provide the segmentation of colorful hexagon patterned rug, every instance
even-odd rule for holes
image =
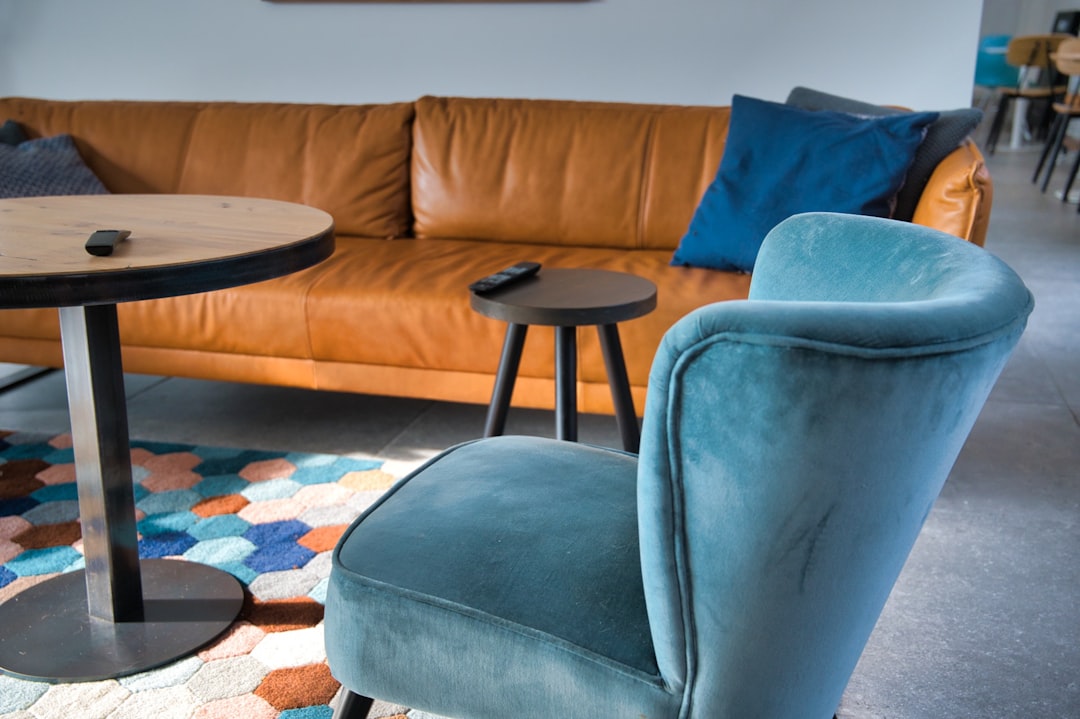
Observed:
[[[238,619],[225,634],[197,653],[160,668],[115,680],[62,684],[35,682],[0,674],[0,717],[7,719],[137,719],[330,719],[332,701],[339,688],[326,666],[322,632],[323,605],[332,550],[344,528],[394,482],[377,461],[316,454],[269,452],[135,441],[131,452],[141,556],[147,558],[181,558],[214,566],[235,575],[245,587],[245,605]],[[71,437],[0,431],[0,602],[45,579],[83,566]],[[401,716],[409,710],[377,703],[371,717]]]

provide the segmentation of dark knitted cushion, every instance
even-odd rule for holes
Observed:
[[[70,135],[60,135],[52,137],[25,141],[15,145],[0,143],[0,198],[57,195],[107,194],[108,190],[83,161]]]
[[[931,175],[941,160],[957,148],[971,133],[982,119],[983,112],[975,107],[947,111],[941,111],[937,120],[928,127],[926,136],[916,153],[903,185],[897,196],[893,218],[908,221],[913,218],[916,206]],[[795,87],[789,95],[786,104],[809,110],[823,110],[869,116],[879,116],[900,114],[905,111],[863,102],[803,87]]]

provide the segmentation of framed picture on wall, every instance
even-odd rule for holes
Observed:
[[[382,4],[393,3],[398,4],[402,3],[423,4],[492,4],[515,3],[560,2],[588,2],[592,0],[262,0],[266,2],[281,4],[297,4],[301,3],[318,4],[342,4],[349,3]]]

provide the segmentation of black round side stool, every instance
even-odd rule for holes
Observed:
[[[624,449],[637,453],[640,439],[640,431],[629,384],[617,323],[646,315],[656,307],[657,290],[654,282],[628,273],[591,269],[544,269],[534,276],[484,294],[471,294],[471,307],[482,315],[509,323],[505,338],[484,430],[484,437],[502,435],[529,325],[553,326],[555,330],[556,436],[560,440],[577,441],[576,352],[576,333],[579,326],[596,325],[603,354],[618,425]]]

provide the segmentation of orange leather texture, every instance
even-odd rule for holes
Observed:
[[[424,97],[418,100],[414,136],[412,201],[418,237],[456,238],[593,247],[675,249],[702,194],[717,172],[731,109],[585,102]]]
[[[388,238],[409,234],[411,222],[408,202],[409,158],[411,151],[412,104],[400,103],[357,107],[262,104],[225,104],[205,106],[198,114],[186,150],[186,161],[176,189],[179,193],[254,196],[298,202],[322,209],[334,216],[338,232]]]
[[[660,288],[656,311],[619,327],[629,377],[642,401],[650,367],[661,336],[679,317],[708,302],[746,297],[750,275],[671,266],[669,251],[501,244],[471,240],[405,239],[395,241],[341,236],[333,258],[315,267],[276,280],[204,294],[119,305],[119,314],[126,369],[133,372],[265,382],[270,371],[276,384],[480,402],[488,400],[506,326],[472,311],[466,287],[472,280],[525,258],[541,262],[544,267],[589,267],[629,272],[652,278]],[[548,407],[553,400],[554,341],[551,327],[529,329],[514,402],[520,405]],[[583,411],[610,412],[607,378],[597,335],[591,327],[579,330],[579,370],[582,383],[600,389],[580,401]],[[48,339],[54,343],[59,336],[54,309],[0,311],[5,337]],[[447,388],[424,388],[426,373],[450,382]],[[11,357],[10,347],[0,338],[0,357]],[[251,376],[229,366],[251,364]],[[229,358],[219,367],[212,361],[215,357]]]
[[[968,240],[980,246],[984,246],[988,227],[993,195],[993,184],[983,156],[974,142],[968,141],[941,161],[931,176],[917,206],[912,222],[937,229]]]
[[[652,278],[660,287],[656,311],[619,326],[632,383],[644,386],[655,350],[664,331],[682,315],[707,302],[746,297],[749,276],[670,266],[668,251],[643,250],[637,251],[543,245],[524,246],[469,240],[420,238],[389,243],[344,237],[330,267],[312,286],[307,301],[312,353],[316,361],[347,362],[494,375],[506,325],[479,315],[469,307],[468,282],[524,259],[541,262],[544,268],[589,267],[629,272]],[[551,377],[554,363],[553,331],[537,326],[528,331],[520,376]],[[596,333],[589,329],[580,331],[580,373],[583,380],[607,383]]]
[[[288,200],[313,206],[333,214],[338,232],[392,238],[410,233],[409,187],[413,103],[358,106],[222,103],[111,101],[57,101],[23,98],[0,98],[0,118],[18,120],[32,137],[71,133],[85,162],[113,193],[219,194]]]
[[[670,266],[670,257],[721,160],[730,108],[426,97],[414,103],[362,106],[103,101],[70,102],[0,97],[0,118],[19,120],[32,137],[71,133],[88,164],[113,192],[163,192],[253,195],[307,203],[332,212],[338,232],[336,253],[318,266],[277,280],[210,293],[119,306],[125,369],[135,372],[483,403],[488,400],[506,326],[470,310],[468,282],[522,260],[538,260],[545,267],[592,267],[630,272],[650,278],[659,286],[656,311],[619,326],[636,406],[642,410],[649,368],[662,334],[680,317],[703,304],[747,296],[749,275]],[[948,156],[934,172],[916,212],[914,221],[983,243],[993,189],[981,154],[970,142]],[[59,365],[57,312],[49,308],[0,311],[0,361]],[[516,405],[551,408],[554,396],[554,342],[551,328],[530,328],[513,399]],[[587,413],[613,411],[596,331],[579,330],[579,408]]]

